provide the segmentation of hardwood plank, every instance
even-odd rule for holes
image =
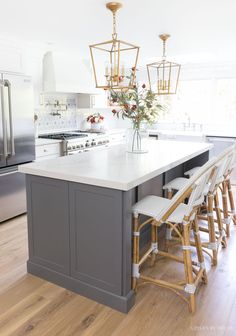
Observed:
[[[8,336],[9,335],[14,334],[16,329],[34,315],[34,314],[47,305],[48,301],[48,300],[43,297],[43,296],[35,294],[32,294],[25,299],[21,301],[10,309],[5,313],[1,315],[0,326],[0,335]]]
[[[15,281],[14,285],[9,288],[2,293],[0,297],[1,298],[0,303],[0,316],[9,309],[23,299],[34,292],[36,290],[45,282],[41,279],[37,277],[30,275],[24,275],[24,276],[20,278],[21,279]]]
[[[31,318],[24,323],[20,325],[20,326],[12,335],[22,336],[27,334],[28,335],[44,335],[48,329],[48,325],[53,326],[53,316],[58,313],[58,311],[73,299],[73,294],[63,289],[58,292],[54,298],[50,295],[51,298],[46,306],[38,312]]]

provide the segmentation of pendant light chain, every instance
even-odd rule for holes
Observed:
[[[166,40],[163,40],[163,57],[162,55],[163,60],[166,60]]]
[[[112,38],[116,40],[117,39],[116,24],[116,14],[114,10],[113,15],[113,31]]]

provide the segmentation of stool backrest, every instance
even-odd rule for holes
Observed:
[[[196,207],[201,205],[204,201],[205,194],[204,192],[206,187],[207,187],[211,177],[214,169],[214,165],[212,165],[192,184],[192,191],[189,197],[185,214],[188,217]]]
[[[209,187],[209,190],[212,194],[214,191],[218,186],[224,180],[224,176],[227,175],[232,166],[235,159],[234,156],[236,153],[236,146],[234,145],[229,146],[231,147],[227,147],[224,151],[219,154],[217,158],[217,162],[215,167],[214,174],[212,175]]]
[[[222,181],[222,177],[225,171],[230,165],[233,159],[231,154],[236,152],[236,145],[232,145],[224,150],[218,157],[214,157],[211,159],[192,175],[185,187],[178,191],[175,195],[171,200],[167,207],[161,211],[156,219],[164,222],[168,220],[168,218],[178,206],[179,204],[184,202],[186,198],[190,198],[189,199],[187,208],[185,216],[189,216],[193,209],[195,207],[199,205],[203,202],[205,194],[204,191],[205,188],[209,188],[214,186]]]
[[[226,176],[230,175],[234,168],[236,159],[236,146],[232,149],[231,158],[225,168],[224,175],[225,176]]]
[[[232,152],[230,152],[223,157],[216,163],[213,175],[212,176],[210,181],[209,192],[213,193],[220,183],[223,182],[224,178],[224,174],[228,166],[232,159]]]
[[[183,203],[186,198],[189,198],[188,204],[185,215],[188,216],[192,212],[193,208],[202,203],[204,199],[204,189],[208,183],[213,170],[215,167],[218,158],[212,158],[199,169],[188,181],[184,188],[178,191],[171,200],[169,204],[158,216],[157,220],[163,221],[167,220],[171,213],[177,208],[180,203]]]

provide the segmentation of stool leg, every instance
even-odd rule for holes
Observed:
[[[186,286],[190,286],[194,287],[194,281],[192,267],[191,253],[190,244],[190,223],[186,224],[183,224],[183,243],[185,247],[183,250],[183,255],[185,272],[186,280],[187,283]],[[193,292],[189,291],[186,291],[189,293],[189,304],[190,312],[194,313],[196,308],[195,295],[194,290]]]
[[[213,200],[214,196],[211,194],[207,196],[207,212],[209,231],[209,238],[211,246],[213,259],[212,262],[215,267],[217,264],[217,250],[216,243],[215,226],[213,214]]]
[[[134,290],[136,289],[137,281],[137,277],[138,269],[137,265],[139,262],[139,239],[140,241],[139,232],[139,221],[137,216],[134,216],[133,221],[133,255],[132,260],[133,258],[133,265],[132,284],[132,289]]]
[[[230,237],[230,220],[228,211],[227,194],[227,184],[225,180],[222,184],[222,198],[223,208],[224,222],[226,226],[226,233],[227,237]]]
[[[168,252],[171,238],[172,232],[171,226],[167,224],[166,225],[166,236],[164,249],[167,253]],[[168,199],[172,199],[173,195],[173,191],[172,189],[168,189],[167,193],[167,197]]]
[[[194,233],[194,237],[197,251],[198,261],[200,265],[201,268],[204,268],[203,277],[202,279],[205,284],[207,284],[207,275],[205,267],[203,251],[202,250],[201,240],[200,236],[198,220],[197,217],[196,217],[194,221],[194,227],[193,225]]]
[[[172,199],[173,195],[173,190],[171,189],[172,190],[168,190],[167,194],[167,198],[170,199]]]
[[[216,191],[214,198],[215,208],[217,218],[218,228],[220,234],[222,246],[225,247],[227,246],[226,238],[225,237],[225,233],[224,231],[222,218],[220,209],[218,192]]]
[[[232,188],[230,179],[227,180],[228,193],[230,205],[233,221],[236,226],[236,216],[235,207],[234,198],[232,190]]]
[[[153,251],[151,257],[151,266],[154,266],[155,260],[156,260],[156,256],[158,252],[158,237],[157,228],[156,226],[152,224],[151,229],[151,240]]]

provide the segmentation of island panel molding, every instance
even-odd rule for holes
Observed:
[[[31,261],[60,273],[69,275],[70,271],[69,241],[68,218],[67,218],[69,209],[68,204],[68,195],[69,191],[67,182],[59,180],[40,178],[42,177],[37,177],[33,182],[26,183],[27,199],[27,205],[28,223],[33,223],[33,225],[28,225],[29,253]]]
[[[99,287],[105,290],[108,290],[118,295],[122,295],[122,252],[119,247],[122,246],[123,241],[122,232],[122,202],[122,191],[73,183],[69,183],[70,228],[71,264],[71,276],[88,284]],[[86,248],[89,244],[89,249]],[[87,250],[86,254],[83,252]]]

